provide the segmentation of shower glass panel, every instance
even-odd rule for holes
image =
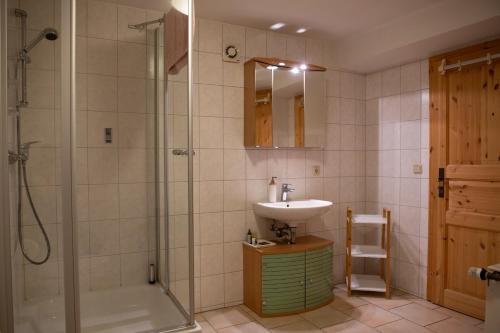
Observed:
[[[164,332],[192,328],[194,323],[193,152],[190,96],[188,22],[188,5],[192,0],[152,1],[122,0],[0,0],[2,7],[2,34],[7,27],[7,72],[5,76],[8,108],[3,104],[1,152],[8,152],[7,172],[2,172],[2,194],[8,195],[3,205],[8,205],[9,220],[0,229],[1,244],[10,243],[10,248],[1,249],[0,281],[8,296],[0,300],[0,309],[8,309],[0,318],[0,329],[8,333],[119,332]],[[75,59],[74,72],[71,66],[72,53]],[[76,30],[70,30],[74,18]]]
[[[63,216],[62,204],[61,151],[62,147],[61,76],[61,42],[60,33],[68,33],[61,31],[61,8],[53,1],[20,1],[8,1],[8,102],[7,119],[9,159],[9,175],[10,231],[14,327],[16,332],[65,332],[64,288],[62,275],[64,258],[64,251],[62,247],[63,232],[62,228]]]
[[[82,332],[104,332],[111,328],[124,332],[137,332],[175,329],[189,323],[189,261],[187,172],[181,182],[185,189],[182,216],[167,212],[165,188],[173,186],[170,192],[174,195],[182,188],[174,182],[166,182],[172,161],[167,161],[165,127],[170,122],[165,116],[176,103],[183,105],[183,128],[187,128],[187,64],[179,67],[178,77],[184,78],[182,88],[165,84],[165,27],[173,9],[167,1],[151,8],[152,2],[92,0],[77,6],[76,36],[77,106],[77,147],[79,264],[81,323]],[[188,131],[184,131],[182,141],[187,142]],[[187,156],[183,156],[184,166],[187,170]]]

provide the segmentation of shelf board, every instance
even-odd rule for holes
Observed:
[[[355,224],[387,224],[387,219],[381,215],[358,214],[352,216],[352,223]]]
[[[355,245],[353,244],[351,249],[351,253],[352,257],[365,258],[386,258],[387,256],[386,250],[380,247],[381,246],[367,245]]]
[[[365,291],[380,292],[386,292],[386,285],[384,280],[379,276],[375,275],[351,274],[351,290]],[[346,279],[347,281],[347,276]]]

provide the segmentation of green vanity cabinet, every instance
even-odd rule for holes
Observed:
[[[315,308],[327,302],[331,299],[331,292],[333,287],[332,272],[332,248],[327,246],[326,248],[306,252],[305,267],[306,285],[305,292],[305,304],[306,308]]]
[[[313,236],[297,237],[297,243],[290,245],[278,245],[266,248],[256,248],[243,244],[244,270],[244,304],[260,315],[266,317],[304,312],[324,305],[332,300],[332,241]]]
[[[300,253],[280,254],[271,254],[262,256],[262,313],[267,314],[282,313],[299,312],[304,310],[305,274],[305,252]]]

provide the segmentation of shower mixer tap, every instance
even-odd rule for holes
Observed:
[[[19,161],[24,162],[28,160],[29,158],[29,153],[31,145],[41,142],[39,141],[30,141],[20,144],[18,147],[18,151],[17,153],[11,150],[10,149],[8,153],[9,155],[9,164],[13,164]]]

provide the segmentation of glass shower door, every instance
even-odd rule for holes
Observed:
[[[1,190],[8,191],[10,214],[9,218],[12,304],[14,332],[65,332],[72,325],[66,319],[72,311],[72,306],[65,302],[68,297],[72,298],[72,293],[65,290],[64,273],[72,256],[71,249],[62,245],[71,225],[71,207],[64,209],[64,205],[72,197],[63,174],[64,151],[69,148],[63,127],[69,118],[70,108],[68,101],[69,68],[62,60],[69,49],[62,46],[70,38],[68,22],[64,18],[63,12],[69,13],[69,7],[54,0],[42,0],[43,6],[30,0],[8,1],[7,23],[8,79],[8,105],[6,113],[9,156],[9,174],[8,185]]]
[[[8,332],[121,332],[166,331],[190,326],[194,320],[193,288],[192,167],[191,116],[189,108],[188,41],[174,38],[172,45],[181,46],[181,54],[168,46],[173,31],[187,38],[187,7],[191,0],[167,1],[155,8],[151,2],[104,0],[0,0],[2,5],[8,6],[8,109],[2,117],[1,125],[7,124],[8,133],[1,132],[11,151],[8,172],[9,218],[6,238],[11,246],[3,262],[8,262],[7,299],[0,299],[1,309],[5,305],[14,328],[4,325],[4,316],[0,320]],[[166,68],[167,56],[173,50],[178,58]],[[72,37],[72,22],[76,17],[76,29]],[[76,5],[75,17],[70,14]]]

